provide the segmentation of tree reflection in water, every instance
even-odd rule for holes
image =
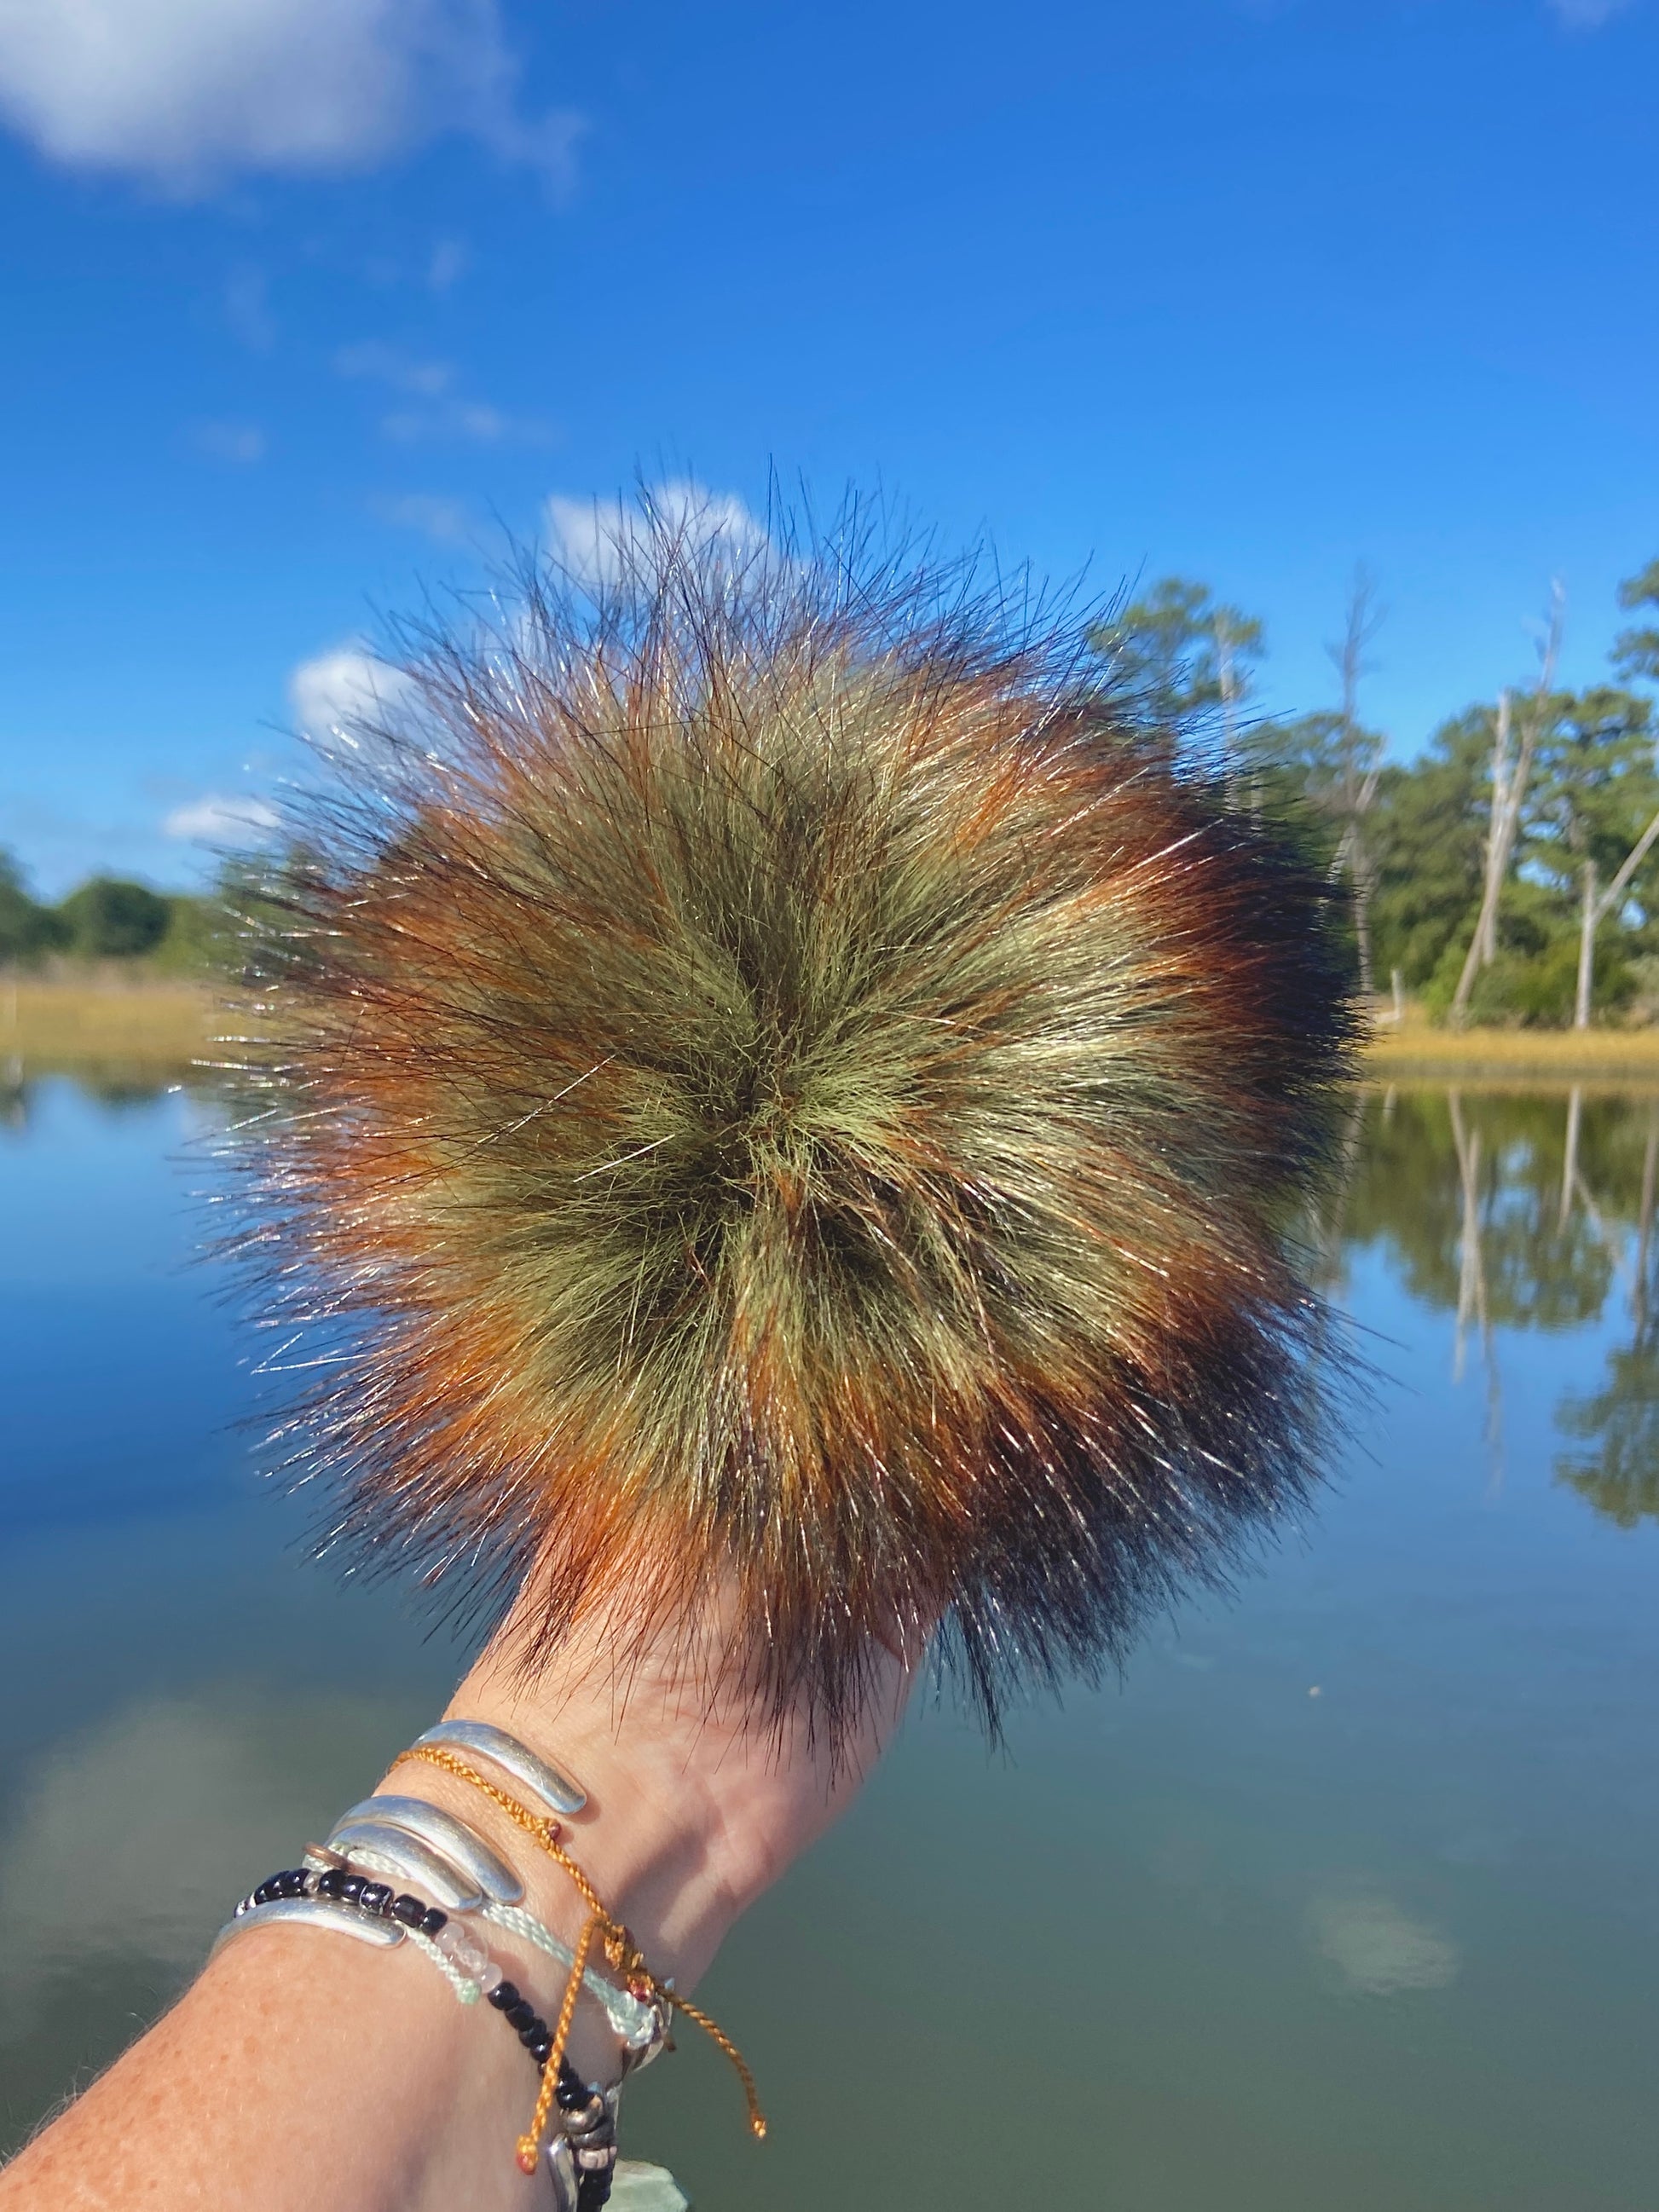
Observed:
[[[1659,1168],[1659,1100],[1646,1105],[1646,1133],[1634,1244],[1631,1254],[1629,1297],[1635,1329],[1631,1345],[1610,1355],[1604,1389],[1586,1395],[1568,1395],[1558,1413],[1559,1426],[1585,1449],[1562,1453],[1557,1462],[1558,1475],[1620,1527],[1633,1527],[1643,1516],[1659,1519],[1659,1307],[1652,1279],[1656,1170]]]
[[[1554,1095],[1454,1089],[1378,1091],[1367,1095],[1340,1221],[1346,1247],[1382,1246],[1413,1296],[1453,1316],[1452,1365],[1460,1382],[1477,1345],[1486,1389],[1486,1437],[1494,1482],[1501,1477],[1502,1386],[1495,1334],[1501,1329],[1565,1329],[1598,1321],[1615,1297],[1630,1315],[1631,1341],[1609,1357],[1602,1388],[1568,1395],[1559,1410],[1559,1427],[1573,1445],[1557,1460],[1558,1476],[1622,1527],[1659,1514],[1659,1246],[1652,1232],[1659,1161],[1659,1097],[1596,1093],[1582,1087]]]

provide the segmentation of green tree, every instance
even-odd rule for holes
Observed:
[[[1370,828],[1377,882],[1373,907],[1377,967],[1384,974],[1398,969],[1407,988],[1420,992],[1432,984],[1451,946],[1460,957],[1480,902],[1487,813],[1486,781],[1495,717],[1492,708],[1474,707],[1439,726],[1420,757],[1408,766],[1386,765],[1380,775]]]
[[[76,956],[86,958],[125,958],[153,953],[164,939],[171,920],[167,899],[138,883],[100,877],[89,880],[63,901],[58,911],[65,930],[68,947]]]
[[[1633,1224],[1635,1228],[1631,1276],[1633,1336],[1631,1344],[1609,1354],[1604,1386],[1598,1393],[1567,1395],[1556,1414],[1559,1431],[1583,1448],[1562,1453],[1556,1461],[1556,1475],[1620,1527],[1630,1528],[1644,1518],[1659,1519],[1659,1298],[1656,1298],[1655,1263],[1659,1255],[1653,1235],[1656,1200],[1659,1199],[1659,1103],[1648,1103]],[[1607,1170],[1613,1163],[1605,1160],[1587,1166],[1603,1204],[1621,1213],[1630,1212],[1626,1194],[1635,1179],[1626,1164],[1622,1193]],[[1627,1123],[1633,1133],[1639,1114],[1633,1105],[1626,1109]]]
[[[29,893],[25,878],[12,856],[0,849],[0,966],[32,960],[52,949],[60,940],[61,928],[52,910],[38,903]]]
[[[1470,1233],[1477,1239],[1488,1316],[1493,1327],[1553,1329],[1577,1325],[1601,1314],[1615,1278],[1607,1243],[1580,1206],[1562,1218],[1561,1193],[1568,1124],[1565,1102],[1540,1096],[1466,1097],[1461,1103],[1466,1135],[1480,1139],[1471,1210],[1463,1190],[1450,1091],[1407,1091],[1388,1105],[1372,1093],[1347,1210],[1346,1228],[1352,1246],[1379,1245],[1387,1251],[1413,1297],[1451,1313],[1460,1309]],[[1634,1212],[1627,1101],[1593,1099],[1585,1108],[1578,1158],[1607,1213]]]
[[[1649,622],[1623,629],[1615,638],[1610,658],[1615,672],[1628,681],[1659,682],[1659,626]],[[1618,603],[1626,612],[1648,609],[1659,611],[1659,560],[1652,561],[1638,575],[1623,580],[1618,588]]]
[[[1659,820],[1659,776],[1656,773],[1650,703],[1626,690],[1603,684],[1577,695],[1557,694],[1537,756],[1522,850],[1522,865],[1556,890],[1568,927],[1575,909],[1579,918],[1575,957],[1574,1019],[1580,1027],[1588,1022],[1596,969],[1596,933],[1602,920],[1611,921],[1626,937],[1647,921],[1644,900],[1652,873],[1646,863]],[[1616,998],[1628,992],[1627,947],[1616,941],[1601,963],[1600,976]]]
[[[1260,722],[1243,733],[1242,748],[1250,803],[1303,823],[1305,835],[1331,880],[1346,880],[1351,890],[1354,949],[1362,988],[1369,993],[1374,984],[1371,908],[1378,882],[1377,862],[1370,821],[1382,776],[1383,738],[1360,721],[1358,708],[1358,684],[1370,665],[1364,657],[1380,623],[1370,580],[1362,569],[1355,578],[1342,641],[1327,648],[1341,679],[1341,705],[1291,719]]]
[[[1092,627],[1087,641],[1108,665],[1118,698],[1133,722],[1155,739],[1172,745],[1218,728],[1227,767],[1232,767],[1241,711],[1253,688],[1253,672],[1266,650],[1261,622],[1213,598],[1208,586],[1171,576],[1162,580]]]
[[[157,969],[180,975],[204,975],[222,969],[230,957],[228,916],[216,892],[205,895],[168,894],[167,928],[150,957]]]

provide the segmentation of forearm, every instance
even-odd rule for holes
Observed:
[[[253,1929],[225,1947],[178,2006],[0,2177],[3,2212],[238,2205],[241,2212],[453,2212],[453,2205],[543,2212],[553,2199],[546,2171],[526,2181],[514,2156],[537,2099],[538,2073],[514,2033],[486,2005],[460,2006],[439,1972],[407,1942],[386,1953],[315,1929]],[[510,1633],[500,1639],[457,1692],[450,1713],[502,1726],[582,1782],[589,1801],[562,1840],[658,1975],[689,1996],[734,1919],[834,1816],[899,1713],[908,1678],[896,1663],[887,1698],[832,1771],[805,1740],[782,1746],[750,1733],[739,1706],[726,1711],[675,1665],[632,1679],[624,1699],[600,1653],[574,1647],[556,1675],[524,1682]],[[585,1911],[568,1875],[487,1799],[453,1775],[406,1760],[393,1766],[381,1789],[422,1797],[465,1820],[521,1876],[529,1910],[568,1944],[577,1940]],[[550,2021],[563,1991],[556,1962],[497,1929],[478,1929],[494,1959]],[[577,2003],[570,2055],[583,2080],[615,2080],[620,2049],[596,2002]]]
[[[270,1929],[227,1947],[175,2008],[0,2176],[0,2203],[9,2212],[241,2207],[241,2212],[433,2212],[463,2203],[485,2212],[512,2205],[544,2212],[545,2178],[529,2185],[512,2164],[511,2146],[535,2093],[530,2069],[511,2038],[464,2014],[436,1974],[406,1946],[386,1954],[318,1931]]]

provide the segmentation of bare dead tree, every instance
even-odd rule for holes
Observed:
[[[1375,582],[1363,565],[1355,571],[1342,640],[1327,648],[1340,678],[1341,700],[1334,784],[1331,797],[1343,828],[1329,872],[1333,881],[1346,873],[1352,889],[1362,992],[1369,998],[1375,990],[1370,909],[1376,884],[1376,864],[1365,835],[1365,822],[1376,793],[1382,766],[1380,741],[1360,725],[1358,708],[1360,680],[1375,665],[1364,658],[1383,621],[1384,611],[1375,604]]]
[[[1552,581],[1549,611],[1541,643],[1540,675],[1528,709],[1522,714],[1519,746],[1512,766],[1510,758],[1512,717],[1510,692],[1506,689],[1500,694],[1494,738],[1490,808],[1481,902],[1475,927],[1451,1006],[1449,1019],[1453,1028],[1463,1027],[1476,975],[1496,958],[1498,909],[1513,854],[1535,749],[1545,726],[1559,651],[1565,605],[1565,589],[1559,577]]]
[[[1620,905],[1630,882],[1659,835],[1659,811],[1656,812],[1605,890],[1598,892],[1596,867],[1594,857],[1587,854],[1582,866],[1580,939],[1576,982],[1574,1029],[1587,1029],[1590,1021],[1595,940],[1599,924]]]
[[[1459,1245],[1459,1289],[1454,1343],[1453,1382],[1461,1383],[1465,1371],[1468,1330],[1473,1319],[1485,1334],[1486,1324],[1486,1295],[1479,1198],[1481,1146],[1479,1131],[1468,1131],[1462,1118],[1461,1092],[1454,1087],[1449,1099],[1452,1133],[1458,1164],[1462,1205]]]
[[[1512,812],[1510,748],[1511,725],[1511,693],[1507,686],[1500,693],[1496,723],[1492,779],[1491,815],[1486,841],[1486,871],[1482,902],[1471,951],[1482,969],[1491,965],[1497,953],[1497,909],[1513,837],[1513,824],[1518,815],[1518,806]],[[1535,733],[1535,718],[1529,717],[1520,757],[1515,766],[1514,787],[1516,799],[1523,799]]]

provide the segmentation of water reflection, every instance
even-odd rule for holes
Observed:
[[[208,1694],[144,1697],[55,1747],[32,1772],[0,1844],[0,1923],[10,1930],[5,1978],[0,1981],[0,2044],[19,2040],[56,1985],[70,1986],[93,1964],[118,1960],[144,1971],[165,1992],[178,1988],[200,1963],[204,1931],[223,1918],[228,1868],[276,1863],[290,1848],[296,1803],[325,1825],[398,1724],[396,1704],[359,1696],[313,1694],[280,1702],[243,1686],[217,1685]]]
[[[1565,1397],[1557,1418],[1562,1431],[1594,1449],[1562,1454],[1557,1462],[1557,1474],[1601,1513],[1626,1528],[1644,1517],[1659,1519],[1659,1327],[1644,1322],[1631,1346],[1609,1356],[1606,1385],[1597,1393]]]
[[[1504,1379],[1498,1331],[1578,1331],[1598,1322],[1617,1331],[1599,1389],[1564,1393],[1556,1421],[1572,1445],[1556,1462],[1559,1478],[1622,1527],[1659,1514],[1659,1248],[1653,1228],[1659,1165],[1659,1097],[1591,1093],[1580,1085],[1554,1096],[1443,1089],[1372,1091],[1360,1105],[1341,1208],[1340,1264],[1326,1223],[1317,1232],[1337,1289],[1358,1252],[1381,1251],[1415,1300],[1449,1315],[1452,1380],[1462,1385],[1477,1363],[1486,1396],[1486,1436],[1492,1482],[1502,1483]]]
[[[1348,1171],[1315,1233],[1326,1273],[1382,1372],[1349,1455],[1307,1527],[1226,1601],[1206,1597],[1153,1627],[1123,1678],[1018,1712],[1006,1757],[925,1699],[855,1813],[742,1923],[709,1978],[708,2003],[758,2057],[775,2133],[761,2154],[743,2134],[717,2055],[691,2045],[630,2092],[629,2153],[672,2164],[698,2202],[732,2212],[991,2209],[1008,2197],[1010,2131],[987,2108],[1042,2116],[1014,2133],[1021,2203],[1173,2212],[1221,2203],[1239,2212],[1653,2212],[1659,2119],[1650,2081],[1659,1934],[1653,1867],[1659,1832],[1659,1511],[1658,1097],[1401,1091],[1364,1097],[1346,1132]],[[390,1589],[340,1589],[298,1549],[307,1510],[258,1492],[247,1468],[246,1350],[197,1261],[198,1150],[223,1104],[107,1073],[94,1085],[13,1085],[14,1132],[0,1131],[0,1341],[7,1364],[0,1447],[0,2154],[169,2001],[235,1898],[357,1796],[442,1703],[466,1656]]]
[[[1310,1935],[1318,1954],[1334,1972],[1338,1986],[1351,1994],[1387,1996],[1403,1991],[1445,1988],[1455,1979],[1462,1962],[1455,1945],[1383,1894],[1363,1889],[1351,1893],[1325,1895],[1316,1899],[1309,1910]]]
[[[185,1091],[204,1097],[216,1094],[214,1079],[193,1071],[158,1070],[142,1065],[115,1061],[76,1066],[74,1087],[85,1097],[115,1112],[125,1108],[149,1108],[163,1097]],[[0,1126],[22,1134],[30,1127],[45,1085],[62,1083],[63,1078],[27,1070],[20,1059],[0,1061]]]

